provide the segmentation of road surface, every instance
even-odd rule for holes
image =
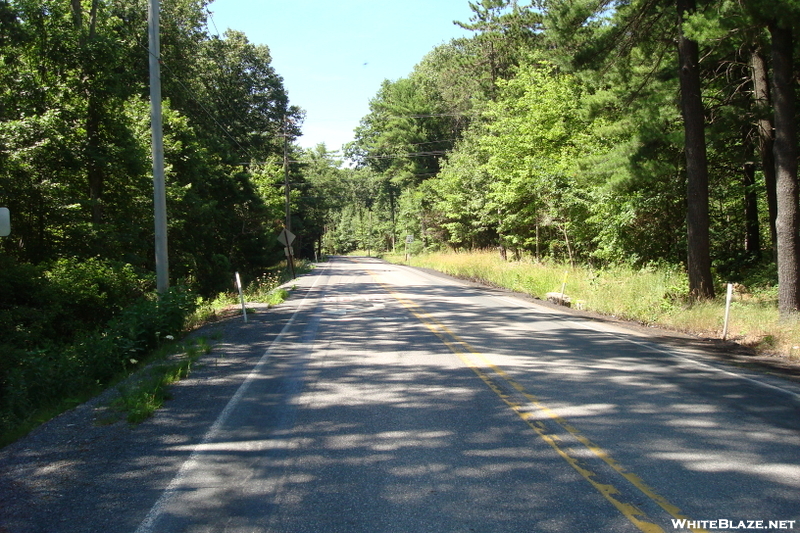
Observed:
[[[32,527],[8,527],[11,532],[200,533],[562,532],[761,531],[800,530],[800,387],[795,383],[730,367],[707,354],[602,320],[593,320],[437,275],[368,258],[336,258],[297,280],[292,299],[277,308],[253,315],[249,324],[227,322],[228,333],[211,354],[212,362],[175,387],[175,399],[148,421],[132,429],[92,427],[96,435],[80,441],[89,451],[95,442],[120,441],[113,453],[89,452],[77,459],[75,445],[41,451],[32,444],[22,444],[15,457],[29,465],[9,470],[18,486],[35,477],[52,480],[54,465],[69,465],[69,481],[80,490],[35,493],[25,504],[37,514]],[[10,525],[26,523],[18,498],[5,499],[16,504]]]
[[[715,530],[753,526],[800,529],[800,397],[795,386],[740,373],[701,356],[661,346],[641,336],[409,269],[364,258],[337,258],[303,279],[294,315],[146,517],[136,533],[171,531],[369,532],[522,531],[554,532]]]

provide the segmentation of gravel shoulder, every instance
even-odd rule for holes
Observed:
[[[171,388],[172,399],[151,418],[136,426],[120,421],[108,424],[108,405],[118,393],[115,387],[40,426],[28,435],[0,450],[0,533],[106,533],[134,531],[195,445],[201,441],[209,426],[280,331],[294,309],[291,300],[270,310],[267,305],[247,304],[257,313],[248,315],[248,324],[239,316],[231,317],[195,330],[189,336],[204,337],[214,346],[212,352],[198,360],[191,375]]]

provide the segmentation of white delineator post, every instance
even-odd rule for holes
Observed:
[[[243,318],[245,323],[248,321],[247,318],[244,295],[239,273],[236,271],[235,276],[237,287],[239,293],[242,310],[243,314]]]
[[[728,328],[729,320],[729,315],[732,298],[733,286],[730,282],[727,286],[727,291],[725,311],[724,318],[724,325],[723,329],[722,340],[726,340]]]

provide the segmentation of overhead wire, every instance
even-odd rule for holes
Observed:
[[[213,17],[213,13],[210,9],[206,9],[206,12],[209,18],[210,18],[216,32],[216,36],[219,38],[220,37],[220,33],[218,28]]]
[[[159,60],[160,64],[167,68],[173,76],[175,81],[185,90],[189,93],[189,94],[214,123],[225,133],[227,137],[233,141],[249,158],[253,159],[255,157],[245,148],[239,142],[217,119],[200,101],[191,89],[185,85],[170,67],[163,60]]]
[[[195,102],[209,117],[248,157],[253,158],[249,151],[242,146],[230,133],[200,101],[196,94],[187,86],[183,82],[174,70],[164,61],[163,56],[156,58],[160,66],[164,67],[171,74],[173,79],[182,87]],[[149,56],[153,55],[151,50],[137,39],[136,41],[138,45],[146,51]]]
[[[399,159],[404,158],[427,157],[432,157],[446,155],[448,151],[444,150],[439,151],[419,152],[403,154],[380,155],[374,156],[365,156],[364,159]]]
[[[242,123],[253,131],[259,130],[250,122],[248,118],[241,115],[238,109],[234,104],[231,99],[226,97],[223,91],[220,96],[222,96],[222,100],[225,104],[228,110],[232,112]],[[212,23],[216,32],[215,36],[218,40],[222,38],[213,16],[213,12],[206,8],[206,12]],[[208,27],[207,23],[205,27]],[[276,136],[282,136],[281,134]]]
[[[247,149],[230,133],[229,128],[222,124],[201,101],[197,94],[181,80],[180,76],[171,67],[164,59],[163,56],[156,58],[160,65],[164,67],[172,77],[188,95],[226,136],[250,159],[255,159],[251,152]],[[244,117],[242,117],[229,99],[223,97],[223,100],[230,111],[247,126],[252,130],[257,129]],[[148,53],[148,56],[152,54],[148,46],[145,46],[138,38],[134,38],[135,42]],[[219,31],[213,18],[210,11],[208,13],[217,32],[216,38],[219,38]]]
[[[183,82],[177,72],[162,57],[157,58],[159,62],[188,95],[226,136],[246,155],[251,159],[256,159],[230,132],[228,127],[220,122],[216,117],[202,102],[195,92]],[[448,151],[430,151],[405,154],[373,156],[365,156],[365,159],[391,159],[411,157],[428,157],[445,155]],[[469,114],[459,113],[432,113],[428,114],[400,115],[388,115],[388,118],[428,118],[469,116]],[[223,100],[227,108],[252,130],[256,130],[247,118],[241,115],[231,101],[223,96]],[[429,144],[435,144],[443,142],[454,142],[458,139],[444,139],[417,143],[411,143],[410,146],[415,146]],[[211,10],[206,11],[216,32],[216,37],[220,39],[220,34]],[[134,41],[150,55],[149,47],[144,45],[138,38]]]

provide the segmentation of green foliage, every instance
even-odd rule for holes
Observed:
[[[77,281],[71,300],[66,293],[67,286],[47,283],[48,274],[32,278],[25,288],[34,290],[24,298],[15,292],[16,300],[5,300],[13,303],[2,314],[16,321],[2,324],[15,330],[15,335],[4,336],[0,361],[0,382],[2,386],[0,398],[0,432],[7,431],[40,409],[58,403],[63,399],[84,395],[108,384],[117,376],[138,365],[151,351],[165,340],[182,333],[187,317],[194,309],[197,297],[179,286],[158,298],[124,301],[135,287],[116,284],[117,292],[99,295],[90,289],[91,282],[102,281],[102,272],[109,270],[96,263],[73,277]],[[67,316],[68,308],[65,303],[60,306],[47,306],[42,317],[34,306],[43,304],[35,298],[49,297],[65,302],[72,301],[76,315],[70,317],[71,332],[69,337],[58,334],[47,336],[48,326]],[[96,312],[102,316],[107,309],[119,309],[106,324],[99,324],[96,318],[80,314],[93,308],[92,302],[103,296],[107,298]],[[17,270],[14,275],[37,274],[33,268],[9,265]],[[27,323],[28,327],[20,332],[19,326]],[[115,295],[119,300],[110,300]]]
[[[0,204],[12,210],[13,234],[0,242],[0,250],[23,261],[46,264],[61,258],[112,258],[152,272],[152,194],[147,56],[139,40],[146,26],[139,3],[126,1],[102,0],[93,3],[23,0],[4,6],[3,35],[11,35],[0,84]],[[263,270],[281,259],[280,249],[272,238],[279,228],[282,209],[274,182],[268,187],[255,185],[264,178],[261,165],[241,165],[283,156],[283,133],[297,137],[303,112],[290,105],[280,77],[271,65],[269,48],[251,43],[241,32],[228,32],[222,37],[209,35],[206,28],[206,1],[179,0],[162,7],[162,58],[164,138],[167,187],[171,274],[207,296],[218,292],[235,268],[243,272]],[[304,213],[298,212],[298,227]]]
[[[798,2],[703,2],[678,25],[677,3],[544,0],[524,5],[512,0],[472,1],[472,18],[458,24],[474,35],[437,46],[406,77],[382,83],[345,154],[358,166],[346,169],[339,156],[322,145],[302,152],[290,142],[299,135],[304,112],[290,103],[267,46],[252,44],[240,31],[211,36],[206,27],[207,0],[178,0],[162,5],[164,126],[171,274],[204,301],[230,289],[233,272],[239,271],[256,299],[272,299],[272,280],[262,276],[285,258],[276,237],[284,222],[284,179],[288,176],[295,250],[305,257],[327,253],[404,251],[403,236],[415,235],[412,250],[500,248],[502,255],[593,264],[595,268],[649,268],[653,263],[680,270],[687,261],[687,169],[674,41],[681,33],[699,43],[707,158],[710,177],[710,250],[716,275],[727,280],[754,280],[763,294],[774,293],[775,272],[771,206],[770,147],[760,154],[757,122],[771,118],[769,101],[753,101],[751,58],[769,57],[769,27],[800,29]],[[18,0],[0,4],[0,39],[4,50],[0,82],[0,205],[11,209],[13,234],[0,242],[0,400],[5,423],[25,417],[57,394],[69,398],[130,368],[180,324],[198,298],[180,289],[158,301],[148,297],[153,269],[147,55],[140,43],[146,27],[140,4],[131,0],[84,2]],[[679,299],[671,297],[652,308],[672,308]],[[744,166],[754,170],[753,179],[743,180]]]
[[[246,302],[252,302],[265,303],[271,305],[277,305],[283,302],[288,298],[289,293],[285,288],[278,288],[292,276],[284,269],[282,272],[275,272],[267,273],[257,277],[247,285],[244,294]],[[305,262],[300,261],[295,266],[296,273],[301,273],[309,270]]]
[[[776,12],[774,2],[703,2],[678,25],[677,4],[645,2],[601,3],[581,0],[548,0],[521,7],[516,1],[492,0],[471,3],[473,17],[459,25],[474,32],[474,36],[440,45],[426,55],[406,78],[385,82],[372,101],[348,155],[372,170],[386,195],[385,202],[369,183],[340,178],[362,192],[331,208],[325,239],[330,251],[368,250],[374,245],[398,252],[398,235],[415,234],[420,249],[453,248],[458,250],[497,247],[504,257],[531,254],[540,260],[564,260],[604,267],[645,268],[654,263],[681,270],[688,261],[687,205],[699,206],[687,192],[687,158],[675,40],[682,34],[698,42],[709,184],[709,249],[715,274],[724,281],[760,278],[773,285],[775,268],[769,246],[774,213],[770,213],[770,147],[758,153],[759,135],[754,122],[770,118],[769,101],[753,101],[751,59],[758,55],[769,58],[770,21],[783,28],[800,28],[794,2]],[[753,178],[744,183],[744,168],[754,169]],[[362,197],[377,197],[374,203],[365,203]]]
[[[119,395],[111,404],[112,409],[125,414],[128,423],[137,424],[148,418],[170,398],[169,385],[188,377],[191,372],[193,366],[201,356],[210,353],[212,348],[203,337],[195,341],[191,341],[173,348],[171,355],[164,356],[124,383],[117,387]]]
[[[79,330],[88,326],[95,327],[104,324],[123,309],[142,297],[146,289],[146,284],[136,273],[131,265],[113,261],[106,261],[96,258],[81,260],[74,258],[64,258],[56,261],[45,273],[45,277],[53,291],[64,296],[58,299],[49,301],[48,306],[51,311],[55,310],[64,316],[55,325],[59,330],[57,334],[59,338],[65,338],[69,331]]]
[[[456,118],[445,109],[437,87],[422,76],[413,76],[392,82],[385,80],[377,96],[370,102],[371,113],[364,118],[356,131],[356,140],[350,148],[349,154],[374,170],[386,174],[399,186],[413,185],[438,172],[440,159],[446,149],[451,148],[457,122]]]
[[[548,292],[560,292],[567,271],[565,293],[577,307],[579,302],[582,309],[650,325],[717,338],[722,334],[725,296],[711,301],[699,303],[690,301],[688,280],[681,268],[667,264],[650,264],[640,268],[623,265],[598,268],[587,266],[572,267],[555,261],[536,261],[527,256],[517,261],[506,261],[495,252],[437,253],[412,256],[410,265],[435,269],[457,277],[502,287],[543,299]],[[775,292],[757,288],[758,279],[752,278],[750,288],[739,286],[730,316],[729,337],[760,351],[796,357],[800,331],[796,323],[779,322]],[[405,256],[384,255],[384,259],[395,262],[405,262]]]

